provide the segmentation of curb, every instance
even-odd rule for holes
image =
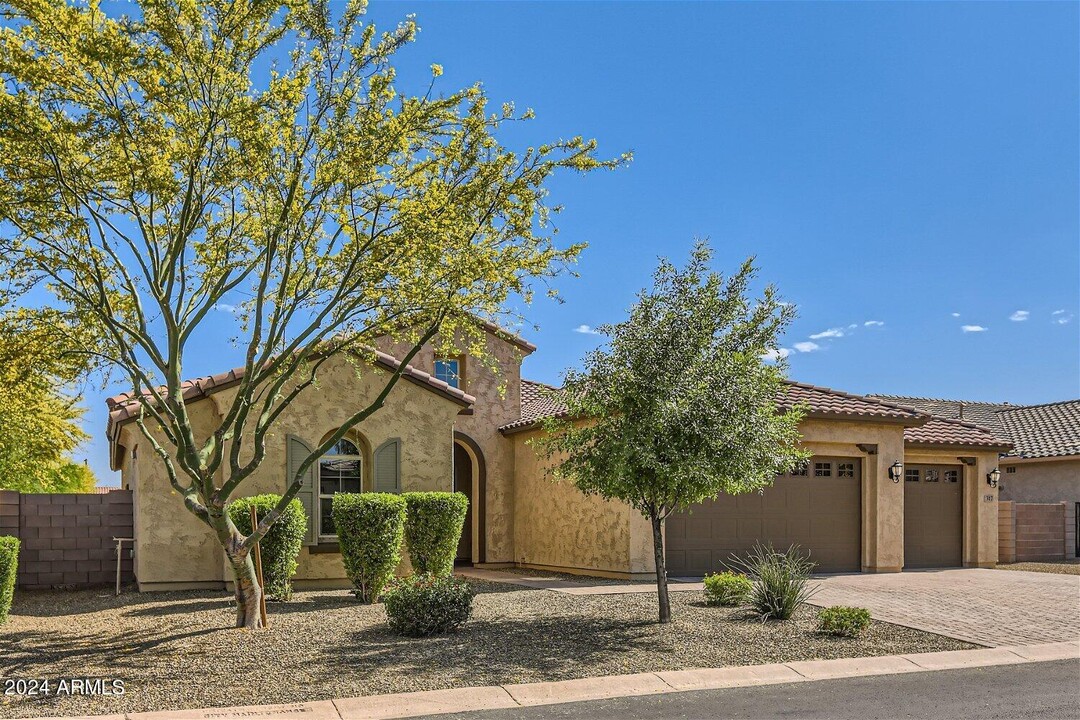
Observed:
[[[275,720],[297,717],[306,720],[379,720],[562,703],[678,692],[770,685],[824,680],[1076,659],[1080,661],[1080,640],[1044,644],[874,657],[800,661],[762,665],[652,672],[524,684],[460,688],[288,704],[135,713],[95,716],[93,720]],[[34,720],[60,720],[56,718],[38,718]]]

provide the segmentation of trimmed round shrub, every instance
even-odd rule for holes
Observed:
[[[294,498],[260,541],[265,591],[268,599],[287,601],[292,597],[292,579],[297,569],[297,561],[307,530],[307,516],[300,501]],[[243,535],[249,535],[253,530],[250,519],[250,507],[254,506],[260,520],[272,511],[281,499],[280,495],[271,493],[237,499],[229,505],[229,514],[237,528]]]
[[[707,606],[736,606],[746,602],[753,590],[753,583],[743,574],[731,572],[721,572],[721,573],[706,575],[704,579],[704,589]]]
[[[17,538],[9,536],[0,536],[0,624],[6,622],[13,599],[16,580],[20,542]]]
[[[473,591],[467,582],[450,576],[440,576],[427,573],[408,577],[397,582],[385,594],[383,600],[391,630],[397,634],[413,637],[420,637],[447,632],[456,629],[468,620],[472,609]]]
[[[347,576],[354,585],[354,594],[362,601],[369,604],[377,601],[386,585],[392,578],[401,558],[401,547],[407,509],[406,502],[400,495],[388,493],[338,493],[333,496],[332,513]]]
[[[468,499],[463,493],[449,492],[409,492],[402,495],[407,504],[407,515],[405,529],[405,536],[409,557],[414,571],[419,574],[430,573],[439,576],[451,575],[468,507]]]
[[[819,631],[833,635],[844,637],[856,637],[862,634],[870,624],[871,618],[870,612],[866,609],[862,608],[842,606],[833,606],[818,611]]]
[[[808,585],[809,577],[815,565],[795,544],[782,552],[775,551],[771,545],[756,544],[744,559],[735,558],[734,563],[743,569],[754,582],[754,588],[749,599],[750,604],[763,620],[786,620],[815,593]]]

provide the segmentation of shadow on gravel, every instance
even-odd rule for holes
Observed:
[[[325,649],[324,663],[348,669],[352,672],[384,671],[457,674],[465,667],[486,676],[512,677],[516,671],[551,673],[573,673],[575,667],[587,667],[601,660],[623,653],[647,650],[655,641],[656,622],[632,622],[581,617],[551,617],[547,618],[500,620],[472,620],[456,633],[421,639],[402,638],[391,633],[384,624],[351,634],[338,646]]]

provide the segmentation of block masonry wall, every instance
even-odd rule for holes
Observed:
[[[1075,508],[1069,503],[1026,503],[1004,502],[999,504],[999,562],[1052,561],[1075,557]]]
[[[115,579],[116,559],[115,537],[133,537],[132,495],[130,491],[116,490],[105,494],[22,494],[11,491],[0,491],[0,534],[18,537],[21,542],[17,583],[23,589],[41,589],[58,586],[88,586],[113,583]],[[126,543],[121,561],[121,580],[125,583],[134,581],[130,542]]]

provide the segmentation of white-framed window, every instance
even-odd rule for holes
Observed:
[[[461,357],[436,357],[434,363],[435,377],[445,382],[450,386],[459,389],[463,389],[463,370]]]
[[[350,440],[342,439],[329,451],[319,459],[318,527],[319,539],[337,539],[336,529],[333,524],[332,511],[333,496],[337,493],[358,493],[362,491],[362,455],[357,446]]]

